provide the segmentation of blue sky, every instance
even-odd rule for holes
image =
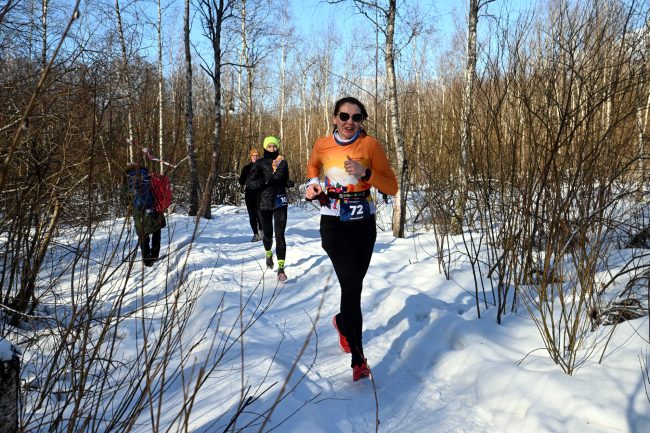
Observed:
[[[344,9],[344,5],[330,5],[324,0],[291,0],[292,13],[298,19],[296,23],[297,30],[303,34],[309,34],[312,27],[316,27],[325,22],[329,22],[331,17],[334,22],[345,22],[351,19],[357,21],[358,17],[349,9]],[[402,0],[410,4],[418,3],[423,11],[428,11],[431,20],[435,20],[435,26],[442,39],[450,38],[455,29],[455,22],[464,22],[467,8],[468,0]],[[512,10],[526,9],[533,6],[538,0],[495,0],[488,5],[488,12],[497,15],[502,15],[501,11],[506,8]]]
[[[356,57],[356,48],[363,47],[361,56],[368,55],[367,48],[375,43],[371,22],[352,7],[352,0],[336,5],[329,4],[324,0],[290,0],[292,18],[296,33],[302,37],[306,47],[312,45],[319,46],[330,27],[335,34],[340,34],[337,43],[346,45],[335,50],[334,62],[347,61],[350,57],[359,63],[363,63],[363,57]],[[459,50],[463,50],[462,45],[451,46],[456,36],[466,34],[467,8],[468,0],[398,0],[398,7],[402,13],[402,23],[406,15],[404,5],[419,7],[416,19],[421,19],[430,32],[419,38],[416,47],[426,53],[426,61],[431,73],[436,75],[438,59],[445,58],[448,52],[459,54]],[[494,0],[481,10],[479,21],[479,38],[489,32],[496,19],[501,20],[507,16],[514,17],[517,11],[533,8],[539,0]],[[415,58],[411,52],[414,43],[404,46],[406,32],[398,32],[396,42],[400,49],[396,67],[404,74],[408,73]],[[373,66],[368,62],[367,67]]]
[[[352,19],[356,20],[361,17],[355,15],[349,8],[347,9],[342,5],[331,5],[326,3],[325,0],[291,0],[293,14],[298,20],[296,26],[299,31],[304,34],[310,34],[310,27],[315,27],[329,21],[330,17],[336,22],[340,20],[342,22]],[[430,9],[434,17],[439,24],[441,30],[445,32],[449,31],[453,31],[453,13],[465,11],[465,6],[463,1],[455,0],[441,0],[437,1],[429,0],[417,0],[417,2],[421,5],[423,9]],[[416,3],[416,0],[410,0],[409,4]]]

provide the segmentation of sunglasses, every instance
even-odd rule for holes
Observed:
[[[363,115],[359,113],[358,113],[351,115],[348,113],[343,112],[339,112],[338,115],[339,119],[344,122],[350,120],[350,116],[354,122],[361,122],[363,119]]]

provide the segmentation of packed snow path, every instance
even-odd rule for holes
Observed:
[[[591,360],[573,376],[566,375],[550,360],[535,327],[524,310],[506,315],[502,325],[496,325],[494,306],[484,311],[478,320],[473,295],[474,281],[469,267],[460,261],[453,263],[450,281],[438,272],[432,235],[421,232],[396,240],[390,231],[379,232],[362,297],[364,320],[364,348],[375,382],[380,432],[571,432],[575,433],[650,432],[650,404],[646,398],[638,357],[647,346],[640,335],[647,335],[647,318],[619,325],[602,364]],[[265,268],[262,242],[252,242],[245,208],[224,206],[213,208],[213,220],[202,222],[188,258],[188,279],[204,287],[186,333],[188,340],[213,324],[209,321],[223,296],[224,303],[222,324],[235,324],[241,298],[252,297],[244,315],[251,318],[260,304],[269,307],[244,335],[244,382],[254,390],[278,383],[258,399],[237,422],[238,428],[258,418],[247,431],[257,431],[262,420],[256,415],[271,406],[308,336],[323,300],[317,327],[284,392],[288,395],[278,404],[264,431],[342,433],[375,431],[377,409],[371,380],[352,381],[349,355],[341,351],[330,319],[338,310],[340,290],[329,260],[320,245],[319,216],[312,206],[290,206],[287,230],[286,284],[278,283],[275,272]],[[238,343],[203,387],[194,406],[191,432],[221,431],[233,413],[242,387],[240,349]],[[188,251],[195,219],[172,213],[163,239],[164,261],[143,271],[144,286],[154,298],[181,266]]]

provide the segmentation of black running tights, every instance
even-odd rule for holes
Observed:
[[[252,230],[254,234],[259,234],[258,227],[261,231],[261,223],[258,210],[258,202],[257,192],[252,190],[245,190],[245,202],[249,217],[249,222]]]
[[[263,244],[266,251],[270,251],[273,244],[273,233],[275,230],[276,250],[276,256],[278,260],[285,260],[286,254],[285,232],[287,220],[287,206],[283,206],[274,210],[261,210],[260,214],[263,232]]]
[[[322,245],[332,262],[341,287],[340,319],[342,327],[341,331],[345,336],[350,346],[352,354],[352,367],[363,363],[362,330],[361,296],[363,281],[369,266],[376,238],[376,226],[374,217],[358,221],[341,222],[338,217],[322,215],[320,225],[320,232],[322,240]]]
[[[140,246],[144,264],[148,266],[152,266],[155,261],[159,258],[159,254],[161,245],[161,229],[159,228],[150,235],[146,235],[141,238],[141,242]]]

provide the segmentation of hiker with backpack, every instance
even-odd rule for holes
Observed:
[[[259,153],[257,149],[254,148],[249,151],[251,162],[245,165],[243,168],[239,178],[239,184],[245,187],[245,202],[248,213],[250,226],[253,232],[253,236],[250,242],[255,242],[260,241],[259,230],[262,230],[261,221],[258,209],[258,195],[257,190],[253,189],[247,185],[247,181],[250,175],[252,169],[255,163],[259,158]]]
[[[398,189],[396,177],[381,144],[374,138],[366,134],[362,123],[368,116],[364,106],[357,98],[345,97],[335,103],[332,120],[334,127],[333,135],[319,138],[314,145],[306,168],[308,180],[305,196],[308,201],[317,200],[320,204],[320,231],[323,248],[331,260],[341,288],[340,312],[333,317],[333,325],[338,333],[340,348],[351,355],[352,377],[354,382],[371,375],[362,348],[362,326],[361,295],[364,278],[369,267],[376,239],[375,204],[369,190],[374,187],[390,195],[396,194]],[[324,189],[320,183],[319,177],[324,174]]]
[[[161,229],[167,226],[164,215],[164,211],[171,197],[170,191],[166,192],[169,187],[168,178],[166,187],[161,187],[161,191],[166,191],[159,194],[159,198],[157,201],[152,184],[152,175],[145,166],[137,163],[131,163],[126,166],[125,175],[126,194],[129,199],[129,205],[138,238],[144,265],[151,267],[159,257],[161,238]]]
[[[274,233],[276,242],[276,254],[278,262],[277,276],[279,281],[286,281],[287,277],[284,270],[286,253],[285,231],[286,227],[288,202],[286,188],[289,183],[290,185],[288,163],[280,153],[280,140],[273,136],[268,136],[263,139],[264,156],[255,162],[246,183],[246,187],[256,191],[258,195],[258,206],[262,227],[262,237],[267,267],[272,269],[274,265],[272,249]]]

